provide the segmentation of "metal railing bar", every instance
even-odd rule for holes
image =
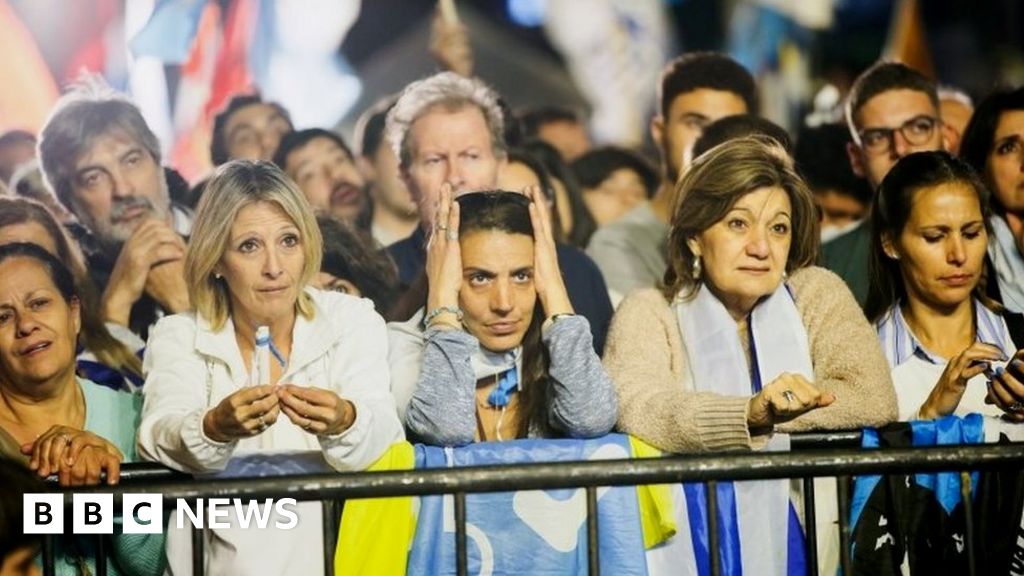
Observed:
[[[204,530],[201,528],[193,527],[191,531],[192,549],[192,576],[204,576],[205,572]],[[197,500],[194,504],[197,516],[203,513],[202,506]]]
[[[711,576],[717,576],[721,575],[720,547],[718,525],[717,481],[711,480],[704,483],[706,505],[706,509],[708,521],[708,536],[709,552],[710,572]]]
[[[846,575],[853,575],[850,553],[851,551],[851,532],[849,523],[850,505],[850,498],[851,476],[841,475],[837,477],[837,499],[839,515],[840,559],[840,564],[841,574]]]
[[[587,521],[588,570],[588,576],[600,576],[600,570],[597,498],[597,488],[589,485],[586,489]]]
[[[55,563],[54,540],[54,536],[49,534],[45,534],[42,539],[41,551],[43,572],[44,576],[55,576],[56,572]]]
[[[963,471],[960,473],[961,485],[961,499],[963,503],[963,510],[965,517],[965,528],[964,541],[966,556],[968,564],[968,576],[975,576],[977,568],[974,541],[975,532],[974,531],[973,502],[971,496],[971,478],[969,472]]]
[[[468,548],[466,526],[466,496],[464,492],[456,492],[454,496],[455,536],[456,558],[456,572],[458,576],[468,576]]]
[[[95,562],[96,576],[107,576],[108,558],[108,554],[106,544],[106,538],[103,534],[96,535],[96,545]]]
[[[804,432],[790,435],[790,450],[812,450],[861,447],[862,433],[859,429],[849,431],[827,432]]]
[[[806,567],[808,576],[818,576],[818,564],[817,543],[815,497],[814,482],[814,478],[804,478],[802,482],[803,487],[805,537],[806,554],[805,555]]]
[[[970,469],[1019,467],[1024,465],[1024,454],[1019,443],[1010,444],[955,446],[875,450],[829,450],[795,453],[738,453],[710,456],[677,456],[658,458],[444,468],[406,471],[339,473],[292,476],[158,482],[142,485],[130,484],[76,488],[74,493],[112,493],[118,506],[124,493],[158,493],[166,500],[178,498],[193,499],[203,497],[272,498],[289,497],[304,501],[331,498],[351,499],[450,493],[571,488],[594,485],[615,486],[732,480],[772,479],[910,472],[921,473]],[[71,491],[65,493],[65,504],[72,504]]]
[[[322,532],[324,556],[324,575],[329,576],[334,576],[334,559],[336,544],[338,539],[339,517],[337,513],[337,501],[333,500],[324,500],[321,502],[322,508]]]

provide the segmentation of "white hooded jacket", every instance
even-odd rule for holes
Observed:
[[[366,469],[392,444],[405,438],[390,390],[385,324],[369,300],[307,288],[316,308],[312,320],[298,316],[293,330],[292,353],[280,382],[328,389],[354,404],[357,416],[351,427],[336,436],[314,436],[293,423],[283,414],[263,434],[223,444],[207,437],[202,430],[203,415],[226,397],[249,384],[249,375],[237,345],[231,319],[217,332],[192,312],[162,318],[152,330],[146,352],[143,413],[138,436],[139,452],[143,457],[192,474],[207,474],[222,471],[232,457],[255,453],[289,453],[320,450],[329,466],[342,472]],[[316,502],[298,505],[299,525],[291,530],[240,528],[206,530],[206,567],[209,574],[319,574],[323,569],[321,506]],[[169,573],[189,573],[191,564],[189,533],[171,529],[168,536]]]

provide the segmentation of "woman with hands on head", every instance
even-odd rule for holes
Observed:
[[[764,447],[775,433],[819,429],[836,430],[883,424],[895,419],[895,397],[877,340],[848,288],[833,273],[812,266],[818,250],[817,214],[810,192],[794,170],[785,150],[769,137],[749,136],[718,145],[696,160],[677,185],[680,189],[669,246],[670,262],[663,291],[652,289],[635,291],[622,302],[613,321],[604,362],[618,389],[621,411],[618,428],[669,452],[682,452]]]
[[[871,217],[872,243],[869,293],[865,311],[875,324],[892,372],[902,420],[936,418],[952,414],[962,415],[974,412],[1024,421],[1024,363],[1014,341],[1024,342],[1024,317],[1009,312],[985,295],[986,282],[990,280],[986,258],[991,220],[988,191],[968,164],[944,152],[921,152],[901,158],[881,183]]]
[[[435,226],[427,247],[426,275],[428,291],[424,308],[407,322],[389,324],[393,390],[407,428],[414,437],[435,445],[462,445],[477,441],[509,440],[527,437],[594,437],[610,432],[617,416],[617,402],[611,382],[594,351],[587,319],[574,313],[558,265],[549,213],[538,190],[530,186],[523,194],[502,191],[476,192],[454,197],[447,183],[442,188]]]
[[[7,446],[8,457],[21,458],[41,477],[56,475],[62,487],[118,483],[121,462],[135,460],[136,429],[140,413],[139,397],[101,386],[76,376],[76,348],[81,325],[81,306],[70,271],[53,255],[38,245],[26,243],[11,243],[0,246],[0,447]],[[163,568],[163,535],[123,535],[118,533],[113,536],[113,573],[160,573]],[[94,538],[58,539],[57,564],[59,574],[77,573],[74,566],[85,566],[92,571]]]
[[[364,470],[403,436],[389,389],[385,325],[370,301],[335,292],[323,292],[307,285],[320,269],[322,241],[313,213],[302,193],[277,167],[267,162],[231,161],[217,170],[199,204],[186,262],[186,277],[195,311],[163,318],[154,328],[147,347],[145,401],[138,440],[143,456],[190,473],[208,473],[223,470],[233,455],[317,450],[338,471]],[[247,530],[237,527],[207,530],[207,571],[219,574],[315,574],[323,571],[320,505],[316,503],[298,504],[298,523],[292,530]],[[188,532],[173,531],[168,538],[168,557],[172,567],[186,571],[190,561]]]

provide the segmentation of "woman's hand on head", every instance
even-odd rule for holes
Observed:
[[[994,404],[1005,412],[1004,418],[1017,422],[1024,422],[1024,349],[1016,353],[1005,369],[997,368],[993,374],[985,401],[990,404]]]
[[[782,373],[749,400],[747,420],[749,429],[766,428],[793,419],[811,410],[832,404],[836,400],[832,394],[818,390],[813,384],[800,374]]]
[[[278,398],[274,386],[266,385],[244,388],[224,398],[219,404],[204,415],[202,424],[204,433],[210,438],[219,442],[228,442],[257,435],[275,423],[280,413]]]
[[[531,200],[529,211],[534,233],[535,259],[534,274],[534,285],[546,315],[550,317],[556,314],[570,314],[574,313],[559,267],[556,246],[552,230],[551,212],[547,207],[542,193],[537,186],[527,186],[523,193]]]
[[[460,218],[459,205],[455,200],[450,184],[444,183],[441,188],[440,198],[435,216],[434,227],[427,245],[426,272],[429,286],[428,303],[428,311],[441,307],[457,307],[459,292],[462,282],[462,270],[461,253],[458,235]]]
[[[340,397],[332,391],[314,387],[304,387],[291,384],[280,385],[277,391],[282,411],[295,425],[317,436],[341,434],[354,423],[356,415],[354,406],[351,402]]]
[[[1005,356],[999,348],[990,344],[975,342],[949,361],[942,374],[918,412],[920,419],[933,419],[952,414],[959,405],[970,379],[988,370],[992,362],[1005,360]]]
[[[90,448],[101,450],[116,458],[119,463],[124,457],[114,444],[99,436],[87,431],[59,425],[54,425],[32,442],[22,445],[21,450],[23,454],[30,456],[29,467],[43,477],[60,472],[63,467],[75,466],[84,450]]]

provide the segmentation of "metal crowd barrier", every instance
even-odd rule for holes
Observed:
[[[467,575],[466,493],[569,488],[586,488],[587,515],[588,574],[600,574],[596,487],[701,482],[705,484],[712,575],[720,574],[718,547],[716,482],[727,481],[803,478],[808,573],[818,574],[813,477],[836,477],[840,530],[840,564],[844,574],[851,574],[849,557],[851,529],[848,523],[851,479],[856,475],[960,471],[969,495],[969,471],[1024,467],[1024,443],[860,450],[860,432],[794,434],[790,452],[751,453],[745,452],[668,456],[662,458],[565,462],[380,472],[340,473],[237,479],[197,480],[154,464],[127,464],[122,468],[120,485],[65,490],[65,503],[70,506],[73,493],[113,493],[116,508],[124,493],[158,493],[166,500],[226,497],[245,499],[289,497],[301,501],[321,501],[324,505],[325,574],[333,574],[333,558],[341,506],[347,499],[453,494],[456,529],[456,570],[458,575]],[[201,576],[204,571],[202,531],[193,529],[193,575]],[[44,574],[54,575],[53,541],[47,536],[43,546]],[[101,539],[96,558],[97,576],[106,575],[106,552]],[[968,521],[965,545],[973,571],[974,529]],[[971,519],[971,499],[964,497],[966,518]]]

